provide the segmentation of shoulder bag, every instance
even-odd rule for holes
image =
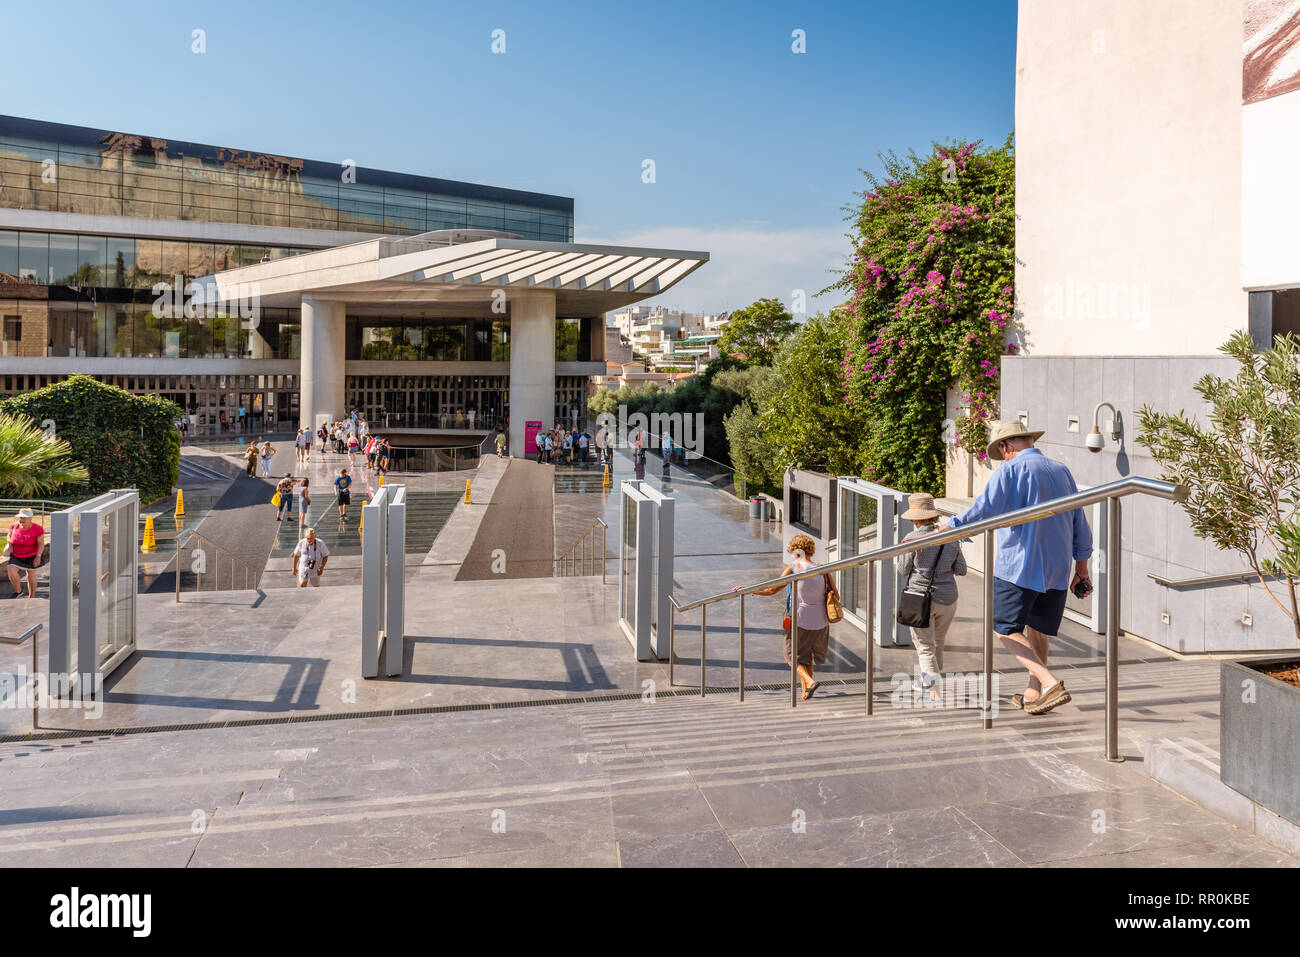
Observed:
[[[924,592],[908,591],[905,585],[900,597],[896,619],[901,624],[917,628],[928,628],[930,624],[931,596],[935,571],[945,545],[939,547],[929,569],[929,580]]]
[[[843,619],[844,615],[842,604],[835,590],[833,579],[830,574],[825,574],[824,578],[826,582],[826,614],[829,622],[834,623]]]

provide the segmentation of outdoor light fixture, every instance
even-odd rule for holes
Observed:
[[[1104,440],[1099,428],[1098,419],[1100,411],[1103,406],[1110,409],[1113,417],[1110,430],[1110,438],[1118,443],[1121,433],[1122,420],[1119,413],[1110,402],[1100,402],[1094,409],[1092,428],[1086,439],[1086,446],[1089,451],[1096,453],[1102,451],[1104,444]]]

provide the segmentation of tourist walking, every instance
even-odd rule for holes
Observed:
[[[301,481],[300,488],[298,493],[299,503],[299,522],[300,528],[306,523],[311,500],[309,489],[310,478],[304,477]]]
[[[299,587],[304,588],[309,584],[313,587],[318,587],[330,553],[325,543],[317,538],[314,528],[308,527],[303,538],[298,542],[293,552],[293,574],[298,579]]]
[[[281,521],[286,513],[292,518],[293,504],[293,493],[295,482],[291,473],[286,473],[284,477],[277,483],[276,492],[279,496],[277,508],[277,521]]]
[[[669,481],[670,477],[670,464],[672,460],[674,446],[674,442],[670,433],[664,433],[661,452],[662,456],[662,481]]]
[[[322,455],[326,453],[329,436],[329,431],[327,427],[327,423],[322,423],[318,429],[316,434],[320,441],[321,445],[321,451]]]
[[[930,595],[930,614],[928,627],[910,626],[918,658],[918,676],[913,689],[924,694],[927,690],[931,701],[941,701],[942,695],[943,656],[945,638],[955,616],[958,590],[954,576],[966,575],[967,566],[959,543],[952,543],[942,546],[932,546],[908,554],[901,565],[905,591]],[[939,513],[935,508],[933,496],[923,493],[909,495],[908,508],[901,517],[914,523],[914,529],[902,540],[906,542],[937,532]]]
[[[271,458],[276,454],[276,450],[272,447],[271,443],[268,439],[263,444],[260,450],[260,457],[262,468],[262,474],[264,478],[271,478],[270,467]]]
[[[495,440],[495,444],[497,456],[500,458],[504,457],[506,445],[506,437],[503,431],[498,430]]]
[[[296,456],[298,464],[306,464],[308,460],[308,456],[310,452],[310,432],[306,429],[299,429],[295,440]]]
[[[831,575],[824,574],[786,585],[787,607],[785,627],[784,653],[787,664],[791,661],[791,620],[797,618],[797,639],[794,653],[797,657],[796,669],[802,689],[802,700],[809,700],[820,685],[814,676],[814,665],[826,663],[829,643],[829,621],[826,608],[827,594],[834,594],[838,602],[839,594]],[[793,559],[781,572],[781,577],[805,571],[815,566],[811,559],[816,545],[809,536],[801,533],[793,537],[786,549]],[[779,585],[753,593],[771,596],[781,589]],[[797,617],[790,612],[792,601],[797,601]],[[744,586],[734,586],[733,591],[739,590]]]
[[[356,468],[356,456],[359,449],[359,440],[355,431],[351,431],[348,436],[347,445],[348,462],[350,468]]]
[[[1092,534],[1081,508],[1068,512],[999,530],[994,575],[994,628],[1008,651],[1029,671],[1026,692],[1013,696],[1012,704],[1033,714],[1044,714],[1072,699],[1063,682],[1047,667],[1049,640],[1058,633],[1070,587],[1080,599],[1092,590],[1088,562],[1092,552]],[[972,505],[940,527],[940,531],[964,526],[1077,492],[1077,486],[1067,466],[1046,457],[1033,443],[1045,432],[1029,430],[1017,422],[993,422],[987,449],[988,458],[1005,463],[996,470]]]
[[[257,441],[253,440],[245,451],[246,461],[246,474],[249,478],[255,476],[259,454],[259,449]]]
[[[333,482],[336,489],[337,497],[338,512],[340,519],[345,519],[350,501],[350,488],[352,480],[345,468],[340,470],[338,477]]]
[[[41,524],[34,521],[34,514],[32,508],[21,508],[7,532],[7,541],[4,550],[9,559],[7,573],[16,599],[22,593],[20,568],[25,571],[27,583],[27,598],[35,598],[37,584],[37,570],[41,564],[43,554],[45,530]]]

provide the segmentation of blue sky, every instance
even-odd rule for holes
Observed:
[[[847,253],[843,207],[864,184],[859,168],[877,170],[880,151],[926,150],[935,138],[1003,140],[1014,123],[1015,0],[931,0],[927,2],[625,2],[442,3],[438,2],[104,3],[84,3],[9,4],[0,9],[0,34],[11,39],[0,62],[0,112],[48,120],[387,169],[574,196],[577,240],[709,250],[713,261],[662,298],[665,303],[702,311],[734,308],[766,295],[789,301],[793,289],[820,290]],[[206,54],[192,53],[193,30],[205,30]],[[505,30],[505,54],[492,53],[492,31]],[[806,54],[790,50],[795,29],[806,32]],[[643,160],[654,160],[656,182],[642,183]],[[811,303],[814,310],[835,304],[829,295]]]

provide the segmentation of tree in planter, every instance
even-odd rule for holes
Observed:
[[[1189,486],[1192,494],[1183,506],[1197,535],[1243,556],[1271,598],[1291,621],[1300,640],[1300,610],[1297,606],[1297,585],[1300,581],[1300,340],[1292,334],[1276,337],[1273,349],[1257,353],[1251,336],[1238,331],[1219,349],[1239,362],[1240,369],[1233,380],[1207,374],[1194,387],[1210,406],[1207,428],[1182,413],[1159,413],[1145,406],[1139,413],[1139,442],[1151,450],[1166,480]],[[1279,598],[1273,588],[1280,586],[1285,598]]]
[[[49,438],[29,417],[0,414],[0,490],[24,498],[52,492],[66,484],[84,485],[88,480],[88,473],[85,467],[70,460],[71,449],[66,441]]]

